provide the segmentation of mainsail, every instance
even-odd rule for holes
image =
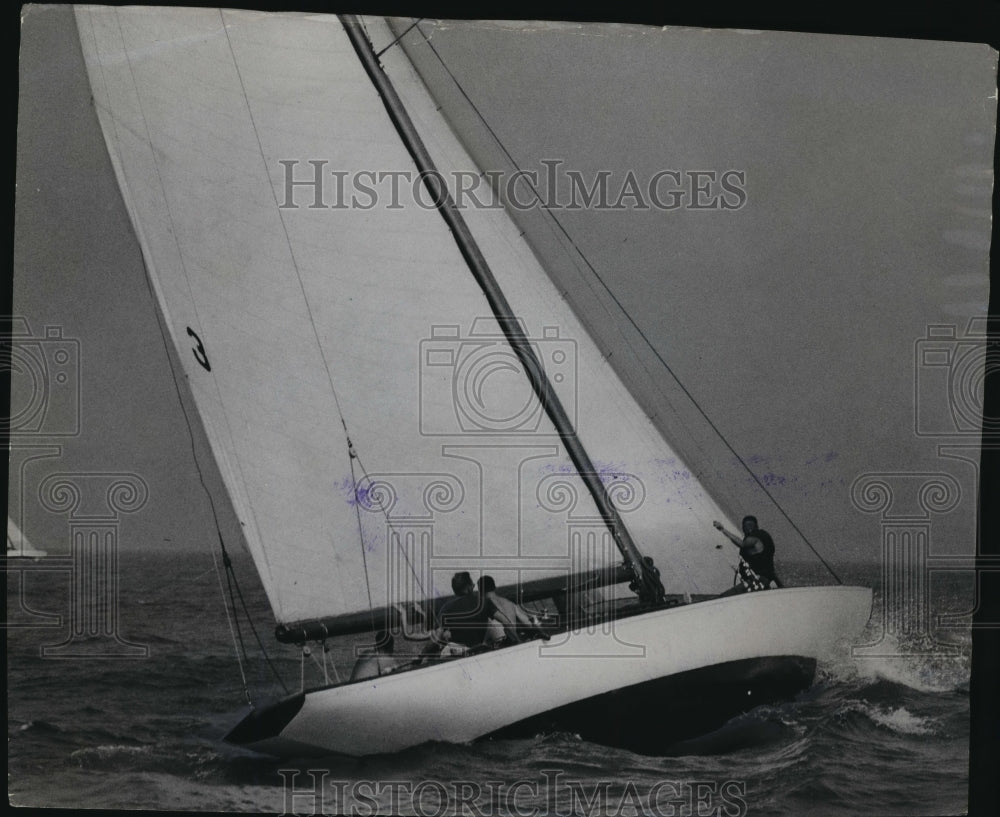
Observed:
[[[446,224],[416,179],[419,174],[337,17],[202,9],[80,7],[77,19],[96,106],[122,195],[138,238],[205,482],[216,510],[233,514],[279,623],[354,616],[389,603],[444,595],[454,569],[492,572],[500,584],[541,579],[620,560],[600,531],[600,516],[548,418],[540,411],[481,291]],[[729,554],[715,550],[711,521],[726,518],[621,383],[502,209],[482,208],[463,213],[477,244],[546,365],[546,372],[643,553],[656,559],[668,590],[720,591],[731,578]],[[384,21],[366,19],[365,26],[384,67],[444,178],[478,170],[446,123]],[[350,199],[347,181],[393,179],[392,197]]]

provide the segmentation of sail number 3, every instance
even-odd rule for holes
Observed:
[[[211,366],[208,360],[206,351],[200,338],[196,332],[187,326],[187,334],[195,341],[196,345],[192,350],[193,355],[200,365],[207,371],[211,371]]]

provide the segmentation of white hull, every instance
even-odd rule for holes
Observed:
[[[821,658],[859,636],[870,616],[872,594],[869,588],[835,586],[792,588],[720,598],[616,620],[611,627],[555,635],[549,644],[535,641],[361,682],[308,692],[296,714],[262,740],[238,742],[259,751],[283,756],[337,752],[357,756],[399,751],[428,741],[467,742],[543,713],[620,689],[734,661],[773,657]]]

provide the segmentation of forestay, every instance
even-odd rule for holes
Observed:
[[[550,423],[541,411],[440,215],[415,179],[416,171],[336,17],[195,9],[82,7],[76,15],[98,114],[169,341],[175,374],[204,470],[218,470],[224,490],[207,480],[215,505],[231,505],[279,623],[351,614],[391,602],[450,593],[447,578],[458,568],[492,573],[500,584],[553,576],[620,560]],[[723,515],[623,388],[502,210],[465,210],[464,215],[497,278],[536,345],[548,373],[642,551],[656,558],[668,590],[714,591],[727,586],[733,554],[715,550],[711,521]],[[477,172],[398,48],[390,48],[382,61],[442,173]],[[366,22],[377,49],[393,40],[384,22]],[[376,189],[377,201],[354,185],[359,180]],[[318,167],[323,188],[288,181],[312,181]]]

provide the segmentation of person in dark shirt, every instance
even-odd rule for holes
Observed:
[[[438,612],[438,622],[440,630],[444,632],[446,640],[460,644],[470,648],[479,646],[484,642],[489,616],[485,600],[476,593],[476,585],[468,572],[458,572],[452,578],[452,587],[455,597],[444,604]]]
[[[743,539],[725,529],[717,520],[712,524],[740,549],[740,563],[738,569],[738,575],[741,583],[737,592],[744,592],[768,589],[773,586],[780,588],[784,585],[777,576],[774,564],[775,545],[769,533],[759,528],[756,517],[746,515],[742,521]]]

